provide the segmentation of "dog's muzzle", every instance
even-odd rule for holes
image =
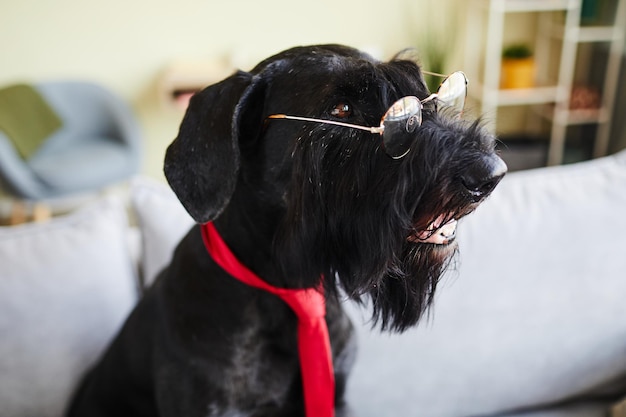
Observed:
[[[466,172],[462,175],[461,180],[467,194],[473,202],[479,202],[486,198],[495,188],[505,175],[508,169],[506,164],[499,156],[494,154],[483,159],[481,163],[475,164],[468,168]]]
[[[507,167],[503,160],[497,155],[493,155],[484,159],[481,164],[470,167],[462,177],[461,182],[463,186],[464,192],[474,208],[487,197],[489,196],[507,172]],[[406,239],[410,242],[417,243],[427,243],[441,245],[446,245],[453,242],[456,237],[456,232],[458,220],[452,213],[445,213],[440,215],[424,230],[413,233]]]

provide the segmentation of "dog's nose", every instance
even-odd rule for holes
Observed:
[[[476,202],[489,194],[490,194],[507,172],[507,165],[497,154],[485,159],[478,164],[476,164],[469,168],[461,177],[462,184]]]

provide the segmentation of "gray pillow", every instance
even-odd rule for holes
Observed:
[[[142,252],[143,256],[141,261],[143,281],[145,286],[151,285],[157,275],[171,260],[175,248],[195,222],[186,211],[173,192],[166,184],[149,178],[139,177],[133,180],[131,187],[131,203],[139,223],[142,237]]]
[[[136,278],[127,247],[127,220],[123,205],[118,200],[106,199],[94,203],[72,214],[43,223],[0,228],[0,416],[5,417],[60,417],[71,394],[83,373],[99,355],[136,301],[137,291]]]

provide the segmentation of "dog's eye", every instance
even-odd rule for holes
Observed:
[[[331,115],[335,117],[341,118],[345,118],[349,117],[352,113],[352,111],[350,107],[347,103],[340,103],[335,106],[331,112]]]

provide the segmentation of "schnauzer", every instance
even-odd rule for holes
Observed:
[[[348,414],[343,394],[355,351],[351,323],[339,305],[342,297],[371,304],[373,323],[386,330],[400,332],[417,323],[430,306],[437,283],[458,249],[455,241],[457,220],[473,211],[488,196],[507,170],[495,151],[495,138],[476,121],[468,122],[461,117],[467,79],[460,71],[447,77],[436,94],[428,93],[419,65],[400,56],[383,63],[355,49],[337,45],[292,48],[261,62],[250,72],[239,72],[193,96],[177,137],[167,150],[164,170],[169,183],[188,212],[198,223],[177,246],[173,259],[139,303],[100,362],[84,379],[68,415],[73,416],[319,416]],[[321,326],[301,314],[294,299],[315,299],[322,299]],[[237,274],[261,277],[255,283],[243,282]],[[301,294],[289,300],[280,295],[293,289]],[[323,363],[329,355],[330,372]]]

